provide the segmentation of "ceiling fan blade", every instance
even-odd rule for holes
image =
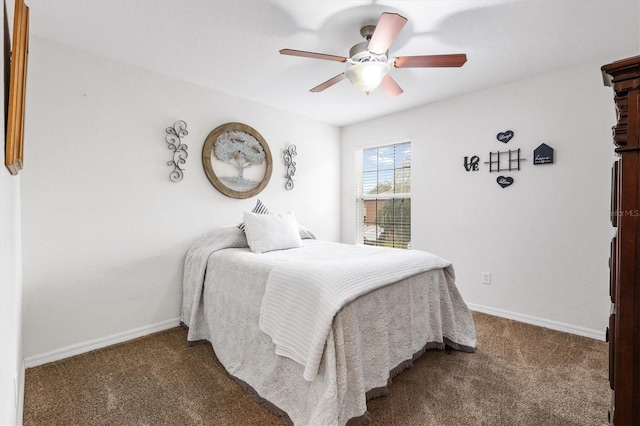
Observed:
[[[379,86],[388,96],[393,97],[397,96],[403,93],[403,90],[392,77],[388,74],[386,74]]]
[[[311,89],[310,88],[310,92],[314,92],[315,93],[320,92],[336,84],[341,81],[345,78],[345,75],[346,74],[342,73],[330,79]]]
[[[303,51],[290,49],[283,49],[279,51],[280,54],[287,55],[305,57],[318,59],[329,60],[340,62],[346,62],[347,58],[340,56],[310,52]]]
[[[385,54],[401,30],[407,22],[407,18],[395,13],[384,12],[381,16],[377,24],[368,46],[368,51],[378,54]]]
[[[449,54],[447,55],[435,55],[413,56],[402,56],[395,59],[393,64],[397,68],[433,67],[460,67],[467,61],[466,54]]]

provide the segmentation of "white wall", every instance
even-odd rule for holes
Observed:
[[[63,46],[34,36],[30,48],[26,142],[26,164],[22,174],[24,290],[24,354],[29,366],[84,350],[90,345],[131,337],[133,332],[175,325],[180,313],[183,259],[187,249],[195,240],[214,227],[240,222],[243,211],[252,209],[258,197],[274,211],[294,210],[298,221],[313,230],[320,238],[337,241],[340,237],[339,136],[338,128]],[[268,187],[255,198],[241,200],[229,198],[219,192],[208,182],[201,163],[202,146],[208,133],[218,125],[233,121],[244,122],[259,131],[268,143],[273,156],[273,173]],[[179,119],[187,121],[189,135],[182,141],[189,146],[184,180],[173,184],[169,179],[171,154],[165,141],[165,128]],[[288,144],[297,144],[295,187],[291,192],[284,189],[284,167],[281,154]]]
[[[22,351],[22,316],[20,225],[20,177],[12,176],[3,164],[0,168],[0,343],[0,425],[8,425],[20,423],[24,378],[24,371]]]
[[[486,90],[343,128],[342,133],[342,241],[355,242],[354,179],[355,150],[359,145],[395,142],[407,139],[412,140],[412,247],[433,252],[453,262],[460,290],[472,308],[525,321],[603,339],[608,317],[608,267],[609,243],[613,232],[609,222],[610,174],[613,152],[610,127],[616,122],[612,89],[603,86],[600,66],[620,57],[612,58]],[[489,173],[487,162],[489,151],[521,148],[526,159],[520,172],[502,173],[516,179],[512,186],[503,189],[495,182],[499,173]],[[543,142],[555,148],[555,164],[533,166],[533,149]],[[465,172],[463,157],[480,155],[480,171]],[[497,141],[496,134],[509,129],[515,131],[515,137],[506,144]],[[491,272],[491,286],[481,284],[482,272]]]
[[[20,175],[12,176],[4,165],[4,150],[3,159],[0,168],[0,425],[11,425],[21,423],[23,386],[24,382],[24,371],[22,351],[22,336],[21,249],[20,226]],[[0,81],[4,81],[4,67],[0,65]],[[9,5],[9,17],[13,16],[13,7]],[[4,31],[0,37],[0,45],[4,44]],[[0,111],[4,118],[4,103],[1,104]],[[13,21],[9,18],[10,28]],[[4,85],[0,91],[4,92]]]
[[[0,425],[15,424],[19,422],[21,402],[21,397],[23,390],[24,372],[22,350],[22,317],[20,227],[20,177],[11,176],[4,164],[0,168],[0,343]]]

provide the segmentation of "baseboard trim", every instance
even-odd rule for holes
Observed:
[[[596,340],[605,341],[605,330],[596,330],[552,320],[536,317],[529,315],[510,311],[471,303],[467,303],[470,310],[480,312],[517,321],[573,334],[591,338]]]
[[[126,331],[101,338],[65,347],[43,354],[30,357],[24,359],[25,368],[30,368],[56,361],[66,358],[109,346],[120,343],[157,332],[163,331],[180,325],[180,318],[174,318],[172,319]]]
[[[25,358],[19,392],[24,392],[24,370],[73,356],[127,341],[150,334],[166,330],[180,325],[180,318],[172,319],[93,340],[69,346],[43,354]],[[596,340],[605,341],[605,331],[592,329],[506,310],[471,303],[467,303],[470,310],[522,322],[555,330],[591,338]]]

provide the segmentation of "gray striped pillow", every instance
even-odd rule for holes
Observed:
[[[255,206],[252,210],[251,212],[253,213],[260,214],[272,214],[272,213],[267,206],[260,201],[258,198]],[[245,224],[246,223],[242,222],[237,225],[237,228],[245,232]]]

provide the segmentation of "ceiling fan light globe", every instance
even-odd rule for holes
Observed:
[[[368,94],[379,86],[385,75],[389,73],[390,67],[387,62],[377,62],[364,62],[352,64],[345,72],[345,76],[360,90]]]

